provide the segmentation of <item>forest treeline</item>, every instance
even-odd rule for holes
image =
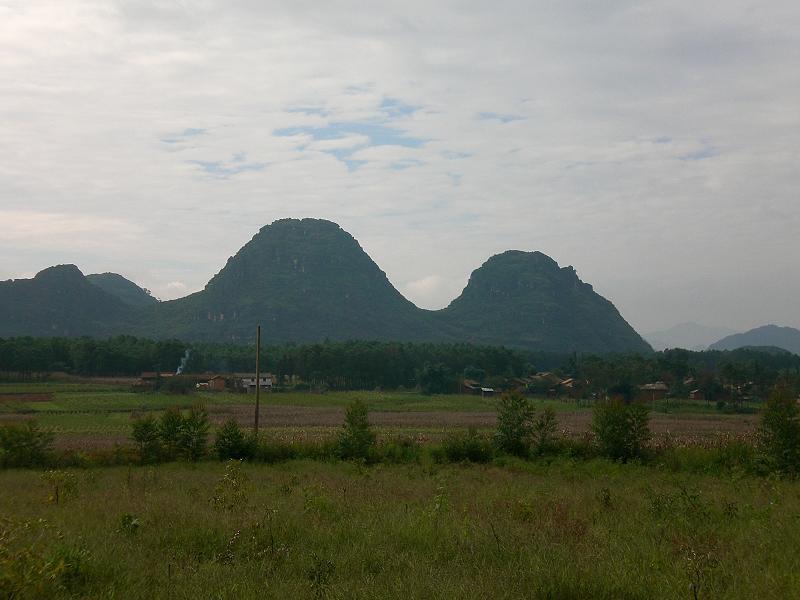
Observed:
[[[779,380],[793,387],[800,386],[800,356],[779,350],[748,348],[731,351],[691,351],[675,349],[649,354],[588,355],[522,351],[502,347],[464,344],[404,343],[353,341],[306,344],[269,345],[261,349],[261,370],[276,375],[279,383],[289,379],[332,389],[372,389],[378,387],[389,389],[421,387],[433,392],[459,391],[462,378],[470,378],[490,386],[503,387],[509,380],[528,377],[542,371],[554,372],[558,377],[579,379],[588,393],[635,386],[654,381],[665,381],[672,389],[700,388],[711,398],[726,386],[749,386],[754,389],[769,389]],[[5,380],[37,380],[43,373],[60,372],[82,376],[137,376],[146,370],[173,374],[184,361],[184,373],[241,373],[254,371],[254,346],[212,343],[187,343],[176,340],[159,341],[129,336],[119,336],[103,340],[88,338],[0,338],[0,373]]]

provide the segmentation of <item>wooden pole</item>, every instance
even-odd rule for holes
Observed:
[[[256,398],[255,405],[254,428],[254,433],[257,438],[259,430],[260,386],[260,355],[261,333],[261,326],[257,324],[256,341],[256,366],[255,370],[256,384]]]

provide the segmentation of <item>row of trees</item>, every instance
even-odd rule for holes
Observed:
[[[676,349],[650,354],[603,355],[558,354],[465,344],[401,343],[360,341],[328,342],[300,345],[288,344],[266,346],[261,353],[261,371],[276,374],[280,383],[287,378],[330,389],[419,388],[432,393],[458,392],[463,378],[473,379],[493,387],[506,387],[510,379],[528,376],[539,371],[551,371],[564,378],[573,377],[585,386],[583,393],[603,396],[610,391],[634,390],[641,384],[654,381],[667,381],[674,395],[680,396],[692,389],[700,389],[711,401],[725,389],[747,387],[762,397],[779,381],[800,392],[800,356],[777,350],[753,349],[696,352]],[[41,373],[58,371],[87,376],[134,376],[144,371],[174,372],[189,350],[185,373],[207,373],[252,372],[254,347],[243,345],[157,341],[129,336],[119,336],[103,340],[84,338],[22,338],[0,339],[0,377],[23,379]]]

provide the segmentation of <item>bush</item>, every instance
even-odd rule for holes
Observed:
[[[345,459],[369,459],[375,444],[375,435],[370,428],[368,420],[368,409],[362,401],[356,400],[347,409],[344,426],[338,438],[338,457]]]
[[[787,474],[800,475],[800,409],[794,396],[787,387],[777,387],[770,396],[766,403],[758,433],[759,447],[772,470]]]
[[[137,445],[140,461],[145,464],[159,459],[161,446],[159,435],[159,427],[155,418],[151,415],[136,419],[133,424],[131,437]]]
[[[235,420],[230,419],[217,431],[214,444],[214,448],[220,460],[227,460],[234,459],[238,460],[251,459],[255,453],[256,439],[252,436],[246,435]]]
[[[459,432],[448,435],[443,441],[441,449],[443,457],[446,461],[455,463],[462,462],[485,463],[492,460],[494,453],[491,443],[484,437],[479,435],[477,431],[473,428],[469,428],[467,432]]]
[[[649,419],[648,410],[644,404],[637,402],[627,404],[618,399],[597,403],[594,409],[592,429],[596,437],[600,452],[607,457],[624,461],[642,456],[645,446],[650,436],[648,424]]]
[[[0,427],[0,467],[31,467],[42,466],[47,462],[47,458],[54,435],[48,431],[40,429],[35,422],[28,422],[23,425],[7,425]]]
[[[411,463],[419,461],[421,450],[420,446],[415,440],[406,438],[390,441],[382,445],[379,449],[380,460],[384,462],[392,464]]]
[[[497,430],[495,434],[495,444],[500,451],[520,457],[527,455],[530,441],[533,430],[533,421],[535,410],[529,399],[517,392],[508,392],[502,396],[498,404],[497,425]]]
[[[260,462],[269,463],[275,463],[298,458],[298,452],[296,448],[289,444],[271,440],[259,440],[256,444],[254,450],[254,459]]]

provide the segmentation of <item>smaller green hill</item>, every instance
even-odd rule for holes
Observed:
[[[0,282],[0,313],[3,317],[0,321],[0,337],[23,336],[105,336],[116,331],[130,319],[131,308],[117,298],[89,282],[75,265],[60,265],[41,270],[33,279],[20,279]]]
[[[458,327],[469,341],[480,344],[504,344],[512,347],[531,348],[559,352],[652,352],[651,348],[622,317],[612,303],[595,292],[591,285],[581,281],[572,267],[561,267],[551,258],[540,252],[508,251],[492,257],[472,274],[466,288],[440,315],[454,327]]]
[[[158,303],[158,300],[152,296],[149,292],[119,274],[108,272],[107,273],[86,275],[86,279],[91,283],[108,293],[116,297],[126,304],[136,307],[150,306]]]

